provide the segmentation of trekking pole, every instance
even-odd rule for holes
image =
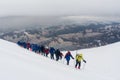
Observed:
[[[84,62],[83,61],[83,65],[82,69],[86,69],[85,68],[86,63]]]
[[[82,69],[86,68],[85,67],[85,63],[83,63]]]
[[[76,53],[77,55],[77,51],[76,49]]]
[[[63,57],[63,65],[65,63],[65,59]]]
[[[64,59],[63,57],[62,62],[64,65]]]
[[[73,64],[75,67],[76,61],[77,49],[76,52]]]
[[[74,67],[76,63],[76,60],[74,60]]]

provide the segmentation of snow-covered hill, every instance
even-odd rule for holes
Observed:
[[[82,50],[72,51],[72,56],[73,54],[75,57],[76,52],[79,53],[83,52],[82,53],[84,54],[84,58],[88,61],[87,62],[85,65],[84,69],[80,70],[78,70],[74,68],[75,60],[71,60],[69,66],[67,66],[65,61],[64,59],[61,61],[57,62],[48,58],[42,56],[34,53],[25,49],[24,49],[13,43],[6,41],[0,39],[0,80],[120,80],[120,58],[119,50],[120,48],[120,42],[106,46],[100,47],[101,48],[86,49]],[[62,52],[65,53],[66,51]]]

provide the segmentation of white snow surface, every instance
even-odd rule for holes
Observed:
[[[75,58],[76,53],[83,53],[84,59],[88,62],[85,64],[82,62],[81,70],[77,69],[74,68],[75,62],[76,61],[72,59],[70,60],[70,64],[68,67],[66,64],[65,58],[60,61],[51,60],[49,57],[47,58],[43,56],[30,51],[23,48],[14,43],[13,43],[0,39],[0,80],[120,80],[120,42],[119,42],[109,45],[96,48],[86,49],[74,51],[71,51],[72,54]],[[66,52],[67,51],[63,51],[64,55]]]

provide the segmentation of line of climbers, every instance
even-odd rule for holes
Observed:
[[[65,60],[66,58],[67,64],[68,66],[69,64],[70,58],[74,59],[74,57],[72,56],[70,51],[68,51],[65,55],[65,57],[63,54],[59,49],[55,49],[54,47],[50,47],[50,48],[43,46],[45,45],[41,45],[41,46],[36,44],[32,44],[27,42],[18,41],[17,44],[22,47],[32,51],[34,52],[45,56],[48,57],[49,52],[50,53],[50,57],[51,59],[55,59],[54,56],[55,54],[56,58],[56,61],[61,60],[63,56],[64,56]],[[75,68],[81,69],[80,68],[82,59],[83,61],[84,62],[86,63],[87,62],[83,59],[83,55],[81,54],[76,54],[76,58],[75,56],[76,61]]]

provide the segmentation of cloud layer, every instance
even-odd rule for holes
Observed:
[[[0,16],[13,15],[119,15],[120,13],[120,0],[0,0]]]

